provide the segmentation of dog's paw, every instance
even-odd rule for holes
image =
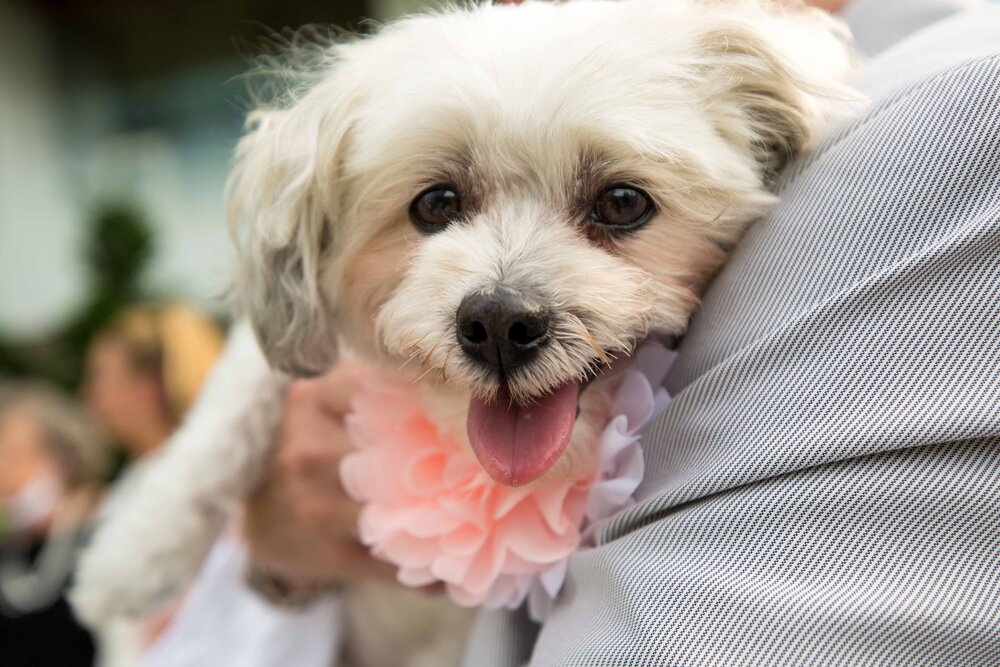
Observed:
[[[98,529],[91,544],[83,553],[78,564],[75,582],[69,598],[79,619],[94,628],[117,618],[137,616],[150,611],[181,590],[195,577],[205,557],[228,519],[228,513],[193,506],[192,499],[177,490],[177,484],[169,485],[164,473],[145,481],[148,485],[127,506],[116,509]]]
[[[112,540],[106,539],[85,552],[78,566],[75,584],[69,593],[69,600],[78,618],[87,625],[94,628],[103,626],[113,619],[138,616],[156,607],[159,602],[168,598],[179,586],[186,577],[164,572],[163,566],[152,554],[144,553],[144,549],[117,549]]]

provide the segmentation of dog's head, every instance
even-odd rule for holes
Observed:
[[[542,475],[563,450],[572,430],[581,385],[653,333],[676,334],[684,329],[700,289],[718,268],[743,227],[773,202],[766,185],[781,166],[805,148],[826,116],[851,96],[842,83],[850,59],[838,25],[820,11],[748,0],[577,0],[563,4],[529,2],[519,6],[483,6],[402,20],[370,37],[329,47],[312,83],[281,108],[258,111],[240,147],[230,193],[236,222],[246,233],[240,284],[246,308],[270,362],[294,373],[320,372],[333,362],[339,336],[361,351],[470,395],[469,438],[485,469],[502,482],[521,483]],[[511,460],[517,441],[533,443],[530,455]]]

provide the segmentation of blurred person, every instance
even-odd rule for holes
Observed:
[[[95,335],[87,351],[83,393],[89,411],[106,432],[126,453],[129,463],[111,487],[100,512],[102,517],[110,515],[126,503],[148,474],[165,444],[195,399],[222,348],[223,334],[213,320],[194,308],[179,302],[137,305],[122,311]],[[169,624],[173,610],[169,607],[136,623],[110,623],[100,629],[100,663],[107,667],[130,667],[138,663],[143,652]]]
[[[179,302],[156,306],[150,305],[134,306],[121,313],[96,335],[87,352],[84,391],[87,406],[98,421],[125,450],[133,464],[154,452],[167,440],[196,397],[201,386],[222,348],[223,335],[217,325],[199,311]]]
[[[7,667],[72,667],[93,665],[95,649],[92,637],[74,618],[64,598],[78,549],[83,543],[108,465],[109,448],[83,410],[56,390],[43,385],[19,384],[0,388],[0,663]]]

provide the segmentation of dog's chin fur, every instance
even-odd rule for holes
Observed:
[[[293,53],[286,73],[300,76],[281,100],[251,114],[248,133],[239,145],[228,195],[242,259],[236,287],[242,306],[272,367],[296,374],[320,373],[335,361],[339,339],[370,360],[413,376],[439,424],[463,437],[470,398],[488,399],[498,391],[496,374],[464,355],[456,337],[456,310],[467,294],[505,289],[528,295],[551,314],[550,339],[534,361],[505,376],[512,399],[524,404],[568,381],[592,379],[595,367],[606,371],[584,391],[572,442],[544,480],[569,475],[593,463],[593,446],[606,415],[615,377],[635,347],[651,336],[682,333],[704,287],[747,225],[772,205],[771,181],[784,164],[808,148],[827,123],[858,101],[845,84],[852,62],[842,26],[820,10],[765,0],[580,0],[552,3],[530,1],[518,6],[479,5],[401,20],[368,37],[314,48],[306,66]],[[204,550],[213,523],[178,516],[214,491],[202,482],[187,501],[159,508],[160,534],[129,542],[128,518],[99,533],[78,584],[85,616],[138,606],[131,582],[114,582],[95,563],[115,549],[127,551],[136,567],[152,570],[160,583],[135,590],[160,589],[178,577],[169,560],[186,542]],[[217,495],[233,498],[245,491],[227,471],[235,445],[206,422],[181,434],[193,444],[168,451],[179,485],[196,439],[203,443],[199,474],[218,469]],[[640,188],[654,201],[656,212],[643,227],[623,234],[590,224],[590,213],[600,192],[617,184]],[[420,232],[409,219],[410,204],[422,191],[443,183],[459,192],[464,216],[433,235]]]

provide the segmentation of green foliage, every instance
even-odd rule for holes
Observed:
[[[153,234],[148,223],[140,211],[134,206],[121,203],[109,203],[100,208],[94,216],[84,246],[83,258],[97,297],[114,298],[131,301],[139,297],[142,274],[154,252]]]
[[[148,296],[143,285],[143,276],[155,251],[154,235],[148,220],[136,206],[120,202],[107,202],[97,207],[89,222],[82,249],[82,259],[85,268],[88,294],[83,303],[64,325],[51,333],[30,341],[18,341],[0,330],[0,376],[42,378],[72,390],[80,383],[85,352],[90,339],[120,310],[132,304],[147,300]]]

